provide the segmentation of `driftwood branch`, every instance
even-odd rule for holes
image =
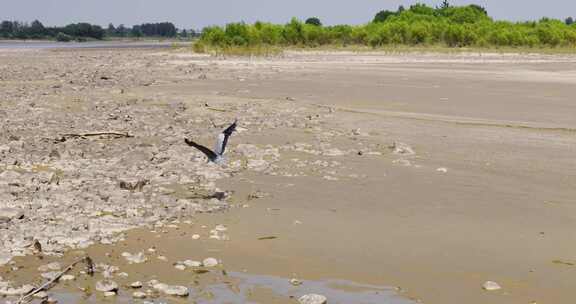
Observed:
[[[219,112],[231,112],[231,110],[224,109],[211,107],[206,107],[206,109]]]
[[[89,275],[93,275],[94,271],[94,267],[92,259],[88,256],[82,258],[77,260],[71,264],[51,279],[46,282],[40,286],[34,289],[20,298],[17,303],[18,304],[28,303],[34,295],[41,291],[50,289],[53,285],[56,282],[64,275],[75,267],[78,263],[84,263],[86,267],[86,271]]]
[[[78,138],[87,139],[88,137],[101,136],[112,136],[116,138],[131,138],[135,136],[128,134],[130,133],[109,132],[94,132],[92,133],[88,133],[76,134],[74,133],[64,134],[59,138],[55,140],[58,142],[64,142],[69,138]]]

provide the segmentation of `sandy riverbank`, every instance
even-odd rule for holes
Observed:
[[[309,53],[291,52],[277,58],[216,58],[179,51],[137,50],[124,49],[0,52],[1,101],[0,168],[0,206],[6,214],[0,222],[0,258],[6,263],[12,256],[28,254],[0,268],[0,277],[14,285],[39,281],[38,266],[53,261],[68,262],[87,252],[100,265],[95,280],[78,274],[76,282],[60,284],[51,291],[64,302],[80,301],[78,287],[92,287],[110,264],[120,268],[108,275],[121,284],[152,280],[191,287],[192,295],[178,302],[218,303],[226,294],[217,284],[228,286],[237,302],[294,303],[296,297],[309,292],[325,292],[331,303],[419,300],[428,303],[570,303],[574,273],[574,209],[576,109],[572,101],[576,75],[576,57],[567,55],[481,54],[400,54],[329,52]],[[207,165],[203,156],[183,143],[184,136],[212,145],[216,133],[236,117],[240,122],[239,132],[232,137],[226,166]],[[200,260],[214,256],[223,264],[205,273],[175,269],[173,264],[187,259]],[[130,266],[120,254],[143,252],[148,261]],[[39,261],[29,244],[36,238],[42,245],[45,258]],[[503,289],[489,292],[481,288],[487,280],[499,282]],[[126,190],[118,186],[122,182],[146,184],[140,189]],[[280,286],[292,277],[306,281],[300,286]],[[133,291],[121,287],[119,303]],[[378,293],[382,298],[361,298]]]

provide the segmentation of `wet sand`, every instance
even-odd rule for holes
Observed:
[[[126,237],[113,245],[95,245],[82,250],[99,262],[118,265],[130,277],[114,279],[123,284],[154,279],[171,284],[196,286],[199,295],[219,283],[238,280],[253,286],[252,301],[259,303],[292,303],[296,300],[256,279],[226,278],[219,270],[257,277],[264,274],[285,282],[291,278],[312,281],[295,288],[294,296],[310,292],[314,282],[341,280],[349,281],[336,289],[359,295],[353,284],[377,286],[388,291],[387,302],[396,297],[431,303],[570,303],[574,276],[574,246],[576,162],[572,161],[576,144],[576,106],[572,100],[576,75],[576,57],[553,55],[449,54],[288,53],[279,58],[215,58],[181,52],[138,51],[129,57],[153,63],[153,85],[123,84],[124,96],[103,91],[97,93],[111,103],[128,97],[146,100],[134,106],[133,115],[151,107],[169,107],[176,103],[186,105],[179,117],[167,118],[166,125],[178,126],[174,137],[191,136],[210,144],[218,128],[201,129],[211,120],[220,126],[238,116],[242,130],[231,138],[228,167],[210,169],[231,173],[214,181],[219,189],[230,193],[225,202],[231,207],[223,212],[167,217],[154,228],[152,224],[127,232]],[[0,277],[22,283],[29,282],[38,275],[36,267],[56,258],[41,261],[30,257],[16,259],[14,264],[25,267],[17,271],[0,270]],[[221,268],[202,275],[175,269],[172,264],[186,259],[199,260],[211,256],[223,261]],[[120,253],[146,251],[150,262],[129,266]],[[170,194],[182,198],[193,196],[190,183],[179,182]],[[193,150],[176,150],[191,154],[181,159],[202,165],[203,157]],[[395,153],[391,147],[400,142],[409,145],[415,153]],[[483,282],[496,280],[503,289],[489,292],[482,289]],[[183,119],[194,121],[194,132],[179,133]],[[64,285],[53,290],[75,290],[74,285],[94,283],[89,280]],[[135,134],[142,126],[130,124],[125,128]],[[225,225],[226,232],[210,233],[217,225]],[[71,261],[79,252],[69,252],[62,261]],[[328,303],[342,303],[336,294]],[[166,261],[157,261],[158,254],[168,257]],[[92,55],[99,51],[82,51]],[[147,248],[158,248],[153,254]]]

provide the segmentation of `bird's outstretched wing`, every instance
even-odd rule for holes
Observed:
[[[218,136],[215,151],[217,155],[223,155],[228,141],[228,139],[236,129],[237,124],[237,120],[234,121],[234,122],[221,133]]]
[[[199,150],[207,156],[209,160],[213,161],[216,159],[217,155],[213,151],[206,147],[202,145],[198,144],[191,140],[185,138],[184,140],[187,145],[194,147]]]

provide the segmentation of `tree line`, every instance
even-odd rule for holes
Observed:
[[[0,38],[7,39],[54,39],[60,41],[70,41],[72,40],[83,41],[92,39],[99,40],[109,37],[131,37],[138,38],[142,37],[185,38],[190,38],[196,35],[195,30],[179,30],[172,22],[148,23],[127,27],[121,24],[116,27],[111,23],[106,30],[99,25],[95,25],[88,23],[75,23],[60,27],[45,27],[39,20],[35,20],[31,23],[27,23],[18,21],[2,21],[0,24]]]
[[[313,47],[325,45],[363,45],[375,47],[391,45],[442,45],[452,47],[576,47],[576,24],[571,17],[563,21],[546,18],[537,21],[515,22],[493,20],[484,7],[478,5],[452,6],[445,0],[440,5],[433,7],[422,4],[414,4],[407,8],[401,6],[395,11],[384,10],[377,13],[370,23],[355,26],[347,25],[323,26],[318,18],[310,18],[303,22],[294,18],[288,24],[275,24],[263,22],[248,24],[241,22],[228,24],[224,26],[213,26],[203,29],[198,49],[205,47],[220,47],[287,46],[298,46]]]

